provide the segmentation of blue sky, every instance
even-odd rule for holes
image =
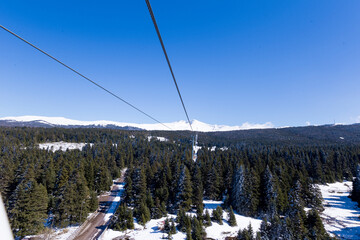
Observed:
[[[331,0],[281,0],[177,1],[152,0],[151,3],[190,117],[207,123],[237,125],[247,122],[258,123],[271,122],[276,126],[296,126],[310,124],[324,124],[336,122],[349,123],[360,121],[360,27],[360,2],[356,0],[337,1]],[[186,119],[146,6],[145,1],[27,1],[8,0],[0,4],[0,24],[10,29],[163,122],[169,122]],[[148,123],[152,121],[33,49],[0,28],[0,117],[28,115],[60,116],[81,120],[110,120],[127,122]]]

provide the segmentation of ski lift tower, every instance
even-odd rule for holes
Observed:
[[[197,160],[197,149],[198,151],[197,143],[198,139],[198,135],[197,132],[195,136],[193,136],[193,140],[192,153],[192,158],[195,163]]]

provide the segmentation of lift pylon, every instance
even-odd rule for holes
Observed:
[[[198,151],[197,143],[198,139],[198,135],[197,132],[195,136],[193,136],[193,140],[192,143],[193,141],[192,152],[192,157],[193,161],[196,161],[197,159],[197,149]]]

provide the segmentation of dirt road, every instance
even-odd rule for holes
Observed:
[[[81,225],[79,229],[76,233],[71,239],[80,240],[92,240],[98,239],[106,228],[111,215],[115,212],[120,202],[120,197],[122,193],[124,185],[124,175],[125,171],[122,172],[122,177],[115,181],[111,188],[110,194],[105,194],[100,196],[99,201],[99,207],[97,211],[88,219]]]

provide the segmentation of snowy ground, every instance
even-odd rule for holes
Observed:
[[[165,234],[159,230],[159,226],[163,224],[165,217],[164,218],[149,221],[146,225],[145,228],[141,225],[135,223],[135,229],[122,232],[118,231],[114,231],[110,229],[106,231],[103,235],[103,240],[111,240],[117,237],[122,236],[127,236],[136,240],[143,240],[141,239],[151,240],[160,239],[167,236],[167,234]],[[236,218],[238,226],[234,227],[229,226],[227,221],[228,217],[228,214],[224,212],[223,217],[223,225],[219,225],[218,223],[212,222],[212,226],[206,228],[207,237],[219,240],[223,240],[228,236],[236,236],[239,229],[244,229],[251,223],[252,226],[255,232],[259,230],[261,222],[261,220],[248,217],[245,217],[235,213]],[[205,206],[204,213],[207,208],[210,214],[211,214],[214,209],[222,203],[221,201],[204,201]],[[186,238],[186,235],[183,233],[178,231],[176,234],[172,235],[174,240],[182,240]],[[168,214],[168,218],[176,218],[176,216]],[[190,215],[195,215],[195,213],[187,213]]]
[[[148,141],[152,141],[150,140],[153,139],[153,138],[161,142],[165,142],[169,140],[168,139],[164,137],[152,136],[148,136],[147,139],[148,137]]]
[[[60,240],[65,240],[69,238],[79,227],[80,226],[74,226],[65,228],[57,229],[51,229],[47,234],[43,234],[37,235],[26,236],[23,240],[35,238],[45,239]]]
[[[357,206],[357,203],[352,201],[348,197],[352,188],[352,182],[346,181],[340,183],[340,182],[324,185],[319,185],[324,200],[323,204],[325,209],[321,215],[326,230],[342,239],[360,239],[360,210]]]
[[[122,232],[109,229],[103,234],[102,239],[103,240],[111,240],[117,237],[122,236],[127,236],[131,239],[140,240],[153,240],[162,239],[162,238],[167,236],[168,235],[160,231],[158,225],[163,224],[166,218],[164,216],[163,218],[149,221],[146,225],[145,228],[141,225],[135,223],[135,229],[133,230],[127,230]],[[179,232],[176,234],[172,235],[173,239],[174,240],[181,240],[185,239],[186,235],[183,233]],[[169,219],[171,217],[175,218],[177,216],[173,215],[168,215]]]
[[[39,144],[39,148],[42,149],[55,152],[55,151],[60,150],[65,151],[68,149],[70,150],[79,149],[81,152],[82,148],[88,143],[80,143],[62,142],[62,141],[60,142],[42,143]],[[92,144],[94,143],[90,143],[90,146],[94,145]]]
[[[236,227],[232,227],[228,224],[227,219],[229,219],[228,213],[224,211],[223,216],[223,225],[219,225],[218,223],[214,222],[212,222],[212,226],[206,228],[207,236],[207,237],[215,239],[225,239],[225,237],[230,236],[236,236],[239,230],[239,229],[243,229],[248,227],[249,224],[251,224],[254,231],[255,232],[259,231],[261,223],[262,220],[252,218],[243,216],[236,213],[235,214],[237,225]],[[213,201],[205,200],[204,203],[205,207],[203,208],[208,209],[208,210],[211,216],[213,210],[218,206],[222,204],[224,202],[220,201]]]
[[[221,151],[225,151],[228,150],[228,147],[220,147],[222,148],[217,148],[220,149]],[[212,146],[211,149],[209,148],[211,151],[215,151],[217,147],[216,146]]]

